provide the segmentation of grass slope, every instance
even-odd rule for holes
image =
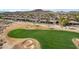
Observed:
[[[30,30],[20,29],[16,29],[8,33],[8,36],[16,38],[34,38],[38,40],[40,42],[43,49],[65,49],[63,48],[68,49],[69,47],[69,49],[73,48],[77,48],[73,45],[72,40],[72,38],[79,38],[79,33],[70,32],[64,31],[50,30]]]

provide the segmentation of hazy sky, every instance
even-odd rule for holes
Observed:
[[[35,9],[0,9],[0,11],[11,11],[9,12],[16,11],[30,11]],[[79,9],[42,9],[45,10],[56,11],[67,11],[65,12],[72,11],[79,11]]]

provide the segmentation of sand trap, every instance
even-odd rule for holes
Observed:
[[[77,48],[79,48],[79,39],[78,38],[74,38],[73,40],[72,38],[72,41]]]

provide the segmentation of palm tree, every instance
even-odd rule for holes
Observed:
[[[75,19],[77,20],[75,21],[79,21],[79,15],[76,15]]]
[[[68,18],[60,17],[59,22],[60,26],[65,26],[69,23],[69,19]]]

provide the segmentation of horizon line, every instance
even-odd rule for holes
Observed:
[[[4,12],[6,11],[10,12],[23,11],[31,11],[36,9],[0,9],[0,13],[1,11]],[[63,11],[67,12],[72,11],[79,11],[79,9],[43,9],[41,10],[50,11]]]

